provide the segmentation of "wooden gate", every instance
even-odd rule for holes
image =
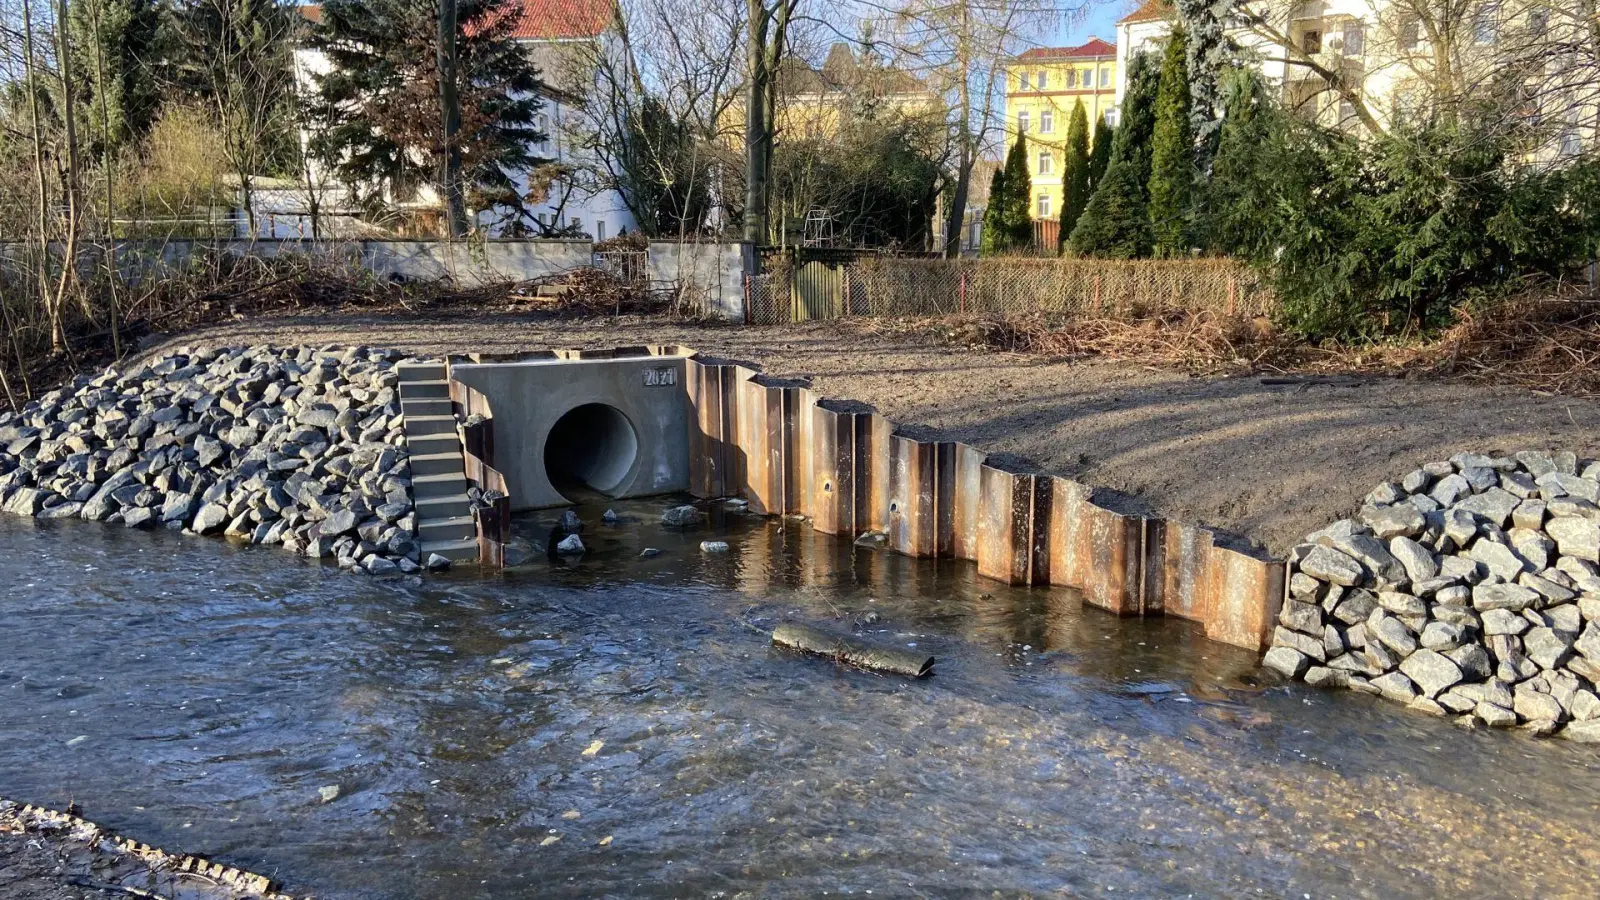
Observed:
[[[845,282],[845,265],[841,262],[826,262],[819,259],[798,264],[794,274],[794,281],[792,319],[796,321],[833,318],[844,312]]]

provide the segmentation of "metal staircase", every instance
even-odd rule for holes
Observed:
[[[476,526],[467,492],[463,450],[451,399],[446,363],[405,363],[397,367],[404,428],[410,453],[413,498],[416,510],[418,539],[423,560],[435,553],[453,561],[478,561],[479,555]]]

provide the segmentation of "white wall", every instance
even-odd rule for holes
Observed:
[[[547,96],[542,109],[548,141],[533,148],[536,154],[573,167],[579,174],[552,186],[548,199],[530,207],[530,212],[557,227],[576,225],[597,241],[614,236],[624,230],[637,230],[637,224],[618,191],[594,186],[599,167],[594,153],[585,147],[584,134],[589,131],[575,107],[553,96]],[[321,51],[297,47],[294,54],[297,85],[305,92],[316,91],[316,78],[329,72],[332,66]],[[302,225],[287,209],[277,209],[273,220],[261,216],[256,237],[275,238],[298,238]],[[316,165],[314,171],[318,181],[327,185],[330,195],[342,194],[331,174]],[[512,179],[520,194],[527,195],[530,179],[529,172],[512,172]],[[424,188],[418,200],[419,205],[437,206],[438,199],[432,188]],[[530,54],[537,54],[547,42],[525,41]],[[500,217],[486,213],[478,215],[479,223],[490,223]],[[502,228],[489,228],[490,237],[501,236]],[[302,133],[303,143],[310,136]]]

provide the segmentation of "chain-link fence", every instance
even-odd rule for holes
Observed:
[[[881,259],[860,261],[850,268],[851,311],[878,316],[969,314],[1007,318],[1020,315],[1137,316],[1168,310],[1208,311],[1243,316],[1269,315],[1275,308],[1275,299],[1250,269],[1226,260],[1125,261],[1002,258],[975,260]]]
[[[1204,311],[1247,317],[1270,315],[1277,305],[1274,297],[1251,269],[1230,260],[1111,261],[1014,257],[968,260],[880,257],[866,257],[836,264],[808,262],[796,269],[784,265],[746,279],[747,320],[753,324],[776,324],[849,315],[886,316],[974,315],[1009,318],[1027,315],[1135,317],[1173,310]]]

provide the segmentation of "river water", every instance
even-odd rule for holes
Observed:
[[[704,532],[675,535],[654,524],[666,501],[620,504],[621,525],[599,525],[599,507],[584,509],[590,552],[575,564],[545,560],[504,575],[459,572],[418,582],[364,580],[272,551],[182,535],[0,517],[0,795],[62,807],[75,800],[90,818],[148,841],[278,876],[290,891],[324,898],[683,897],[1396,897],[1600,895],[1600,770],[1594,749],[1500,733],[1472,733],[1358,694],[1261,683],[1253,655],[1208,642],[1186,622],[1119,620],[1081,606],[1073,592],[1007,588],[977,578],[970,564],[910,560],[813,533],[803,525],[729,515]],[[785,618],[832,625],[935,653],[936,675],[914,682],[854,671],[771,647],[764,632]],[[715,534],[732,543],[730,554],[702,555],[697,542]],[[517,523],[534,540],[549,526],[531,518]]]

